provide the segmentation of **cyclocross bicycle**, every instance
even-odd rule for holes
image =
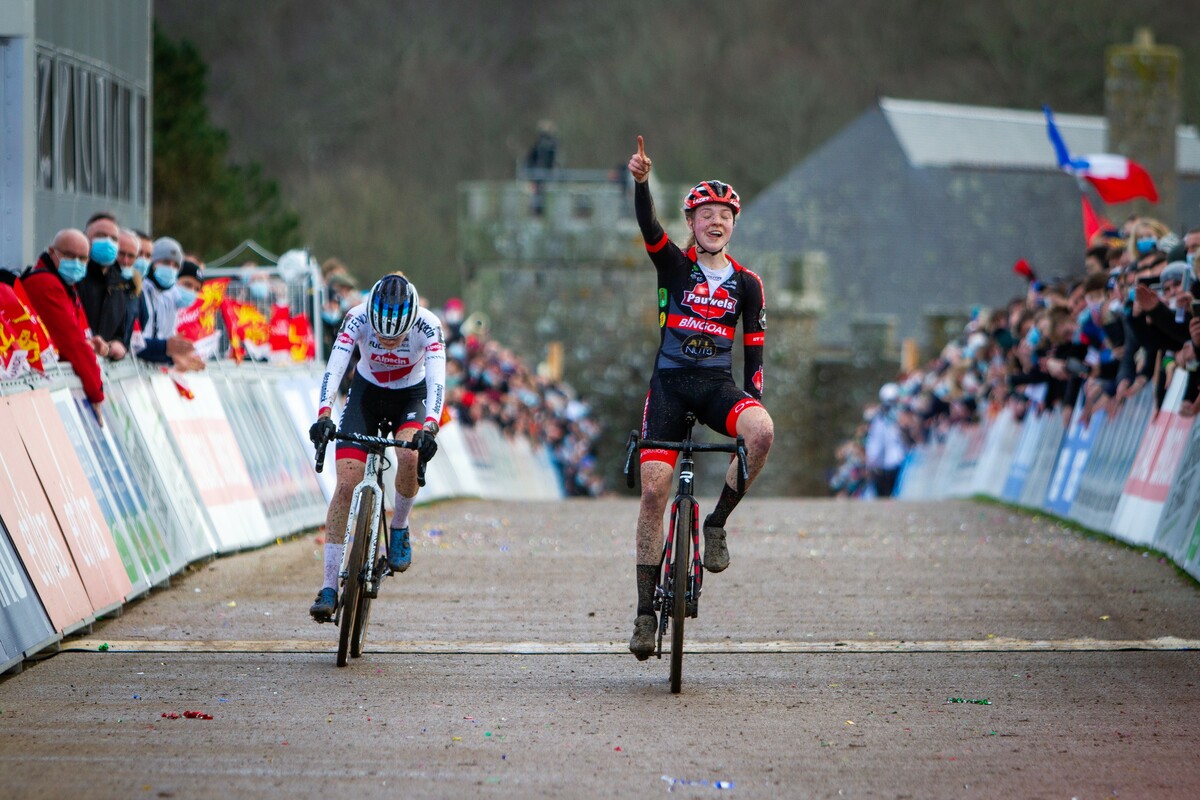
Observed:
[[[368,452],[363,479],[353,491],[347,523],[342,563],[339,574],[340,590],[333,622],[339,626],[337,665],[344,668],[348,656],[356,658],[361,656],[368,626],[371,601],[378,596],[379,587],[383,579],[392,574],[385,555],[388,544],[383,473],[392,465],[385,455],[388,446],[416,450],[415,442],[338,431],[330,438],[364,445]],[[316,446],[316,472],[323,471],[327,440]],[[418,461],[418,486],[425,485],[425,461]]]
[[[688,412],[685,418],[686,430],[683,440],[678,442],[642,440],[637,431],[631,432],[628,442],[624,471],[628,487],[634,488],[633,462],[635,453],[643,448],[672,450],[681,453],[678,489],[671,507],[670,525],[664,543],[663,555],[660,564],[660,578],[655,590],[654,607],[659,616],[656,657],[662,658],[662,642],[669,623],[672,631],[670,677],[671,693],[679,693],[681,688],[684,624],[687,617],[697,618],[703,575],[699,542],[699,508],[693,492],[695,452],[722,452],[734,454],[738,462],[737,479],[739,493],[744,493],[748,472],[744,439],[739,435],[734,443],[702,443],[693,440],[692,431],[696,421],[695,414]]]

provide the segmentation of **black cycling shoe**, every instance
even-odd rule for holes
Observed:
[[[703,566],[708,572],[717,573],[723,571],[729,566],[730,558],[726,542],[726,533],[723,528],[709,525],[706,520],[703,530],[705,543],[703,557]]]
[[[656,648],[656,641],[657,621],[654,615],[642,614],[636,618],[634,632],[629,645],[630,650],[640,662],[649,658],[654,652]]]
[[[337,593],[336,589],[330,588],[322,588],[318,594],[314,603],[310,608],[310,614],[317,622],[322,623],[331,621],[336,608],[337,598]]]

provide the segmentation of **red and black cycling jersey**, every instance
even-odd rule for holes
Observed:
[[[685,252],[670,240],[656,217],[647,182],[635,184],[635,211],[648,252],[657,272],[660,345],[654,370],[683,369],[718,370],[732,375],[732,355],[739,318],[742,324],[742,341],[744,349],[744,391],[761,401],[763,389],[763,356],[766,326],[764,289],[760,277],[730,258],[731,273],[715,286],[697,262],[695,247]]]

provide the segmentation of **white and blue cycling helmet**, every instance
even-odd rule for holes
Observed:
[[[371,290],[368,301],[368,313],[370,325],[378,337],[390,339],[398,338],[407,334],[415,324],[419,310],[419,299],[415,287],[404,276],[389,274],[378,281]]]

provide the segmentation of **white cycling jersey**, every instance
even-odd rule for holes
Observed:
[[[356,347],[360,354],[356,372],[371,383],[385,389],[402,389],[426,382],[426,420],[440,423],[445,396],[445,347],[441,323],[435,313],[421,307],[413,327],[399,346],[392,350],[382,348],[368,320],[367,303],[362,303],[349,310],[335,338],[321,386],[319,413],[332,409],[333,400]]]

